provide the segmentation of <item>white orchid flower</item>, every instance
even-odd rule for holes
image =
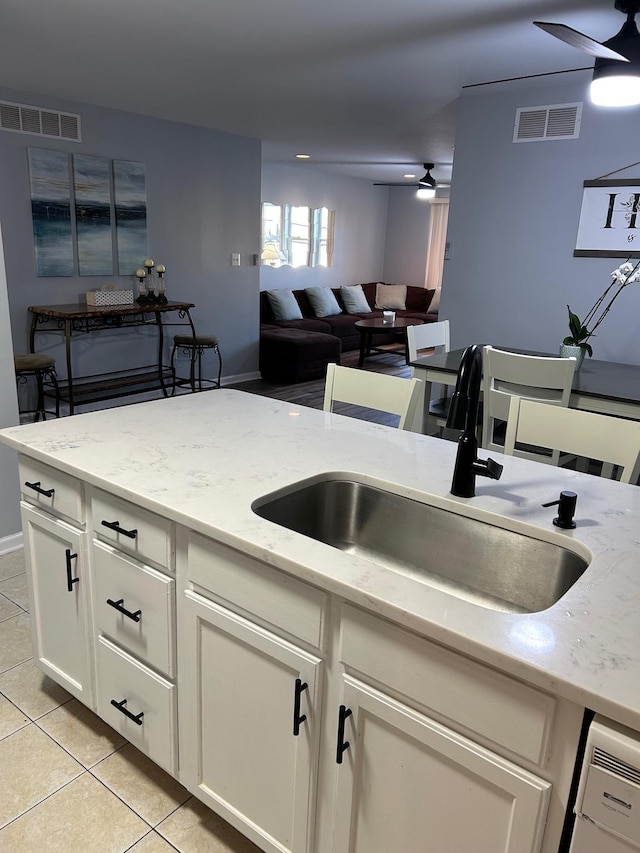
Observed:
[[[631,282],[634,281],[640,280],[640,267],[629,262],[625,262],[611,273],[611,276],[618,285],[622,287]]]

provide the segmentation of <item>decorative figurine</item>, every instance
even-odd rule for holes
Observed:
[[[165,278],[166,268],[164,264],[157,264],[156,269],[158,280],[157,288],[158,294],[156,301],[160,304],[166,304],[168,301],[166,294]]]
[[[146,270],[140,267],[135,274],[138,280],[138,294],[135,301],[139,304],[143,304],[149,301],[148,300],[146,282]]]
[[[153,303],[157,301],[155,295],[155,290],[153,276],[153,272],[155,265],[154,259],[148,258],[144,260],[143,265],[146,269],[147,273],[147,297],[146,301],[149,303]]]

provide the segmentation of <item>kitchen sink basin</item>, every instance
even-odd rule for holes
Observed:
[[[261,517],[296,532],[394,571],[399,572],[484,607],[515,613],[530,613],[545,610],[556,602],[581,577],[589,562],[574,550],[541,538],[400,495],[378,487],[333,475],[304,482],[256,500],[251,509]]]

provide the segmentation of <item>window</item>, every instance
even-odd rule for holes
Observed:
[[[333,243],[335,212],[326,208],[311,209],[306,206],[298,206],[287,204],[280,205],[264,202],[262,206],[262,241],[261,264],[276,267],[287,265],[294,267],[307,266],[331,266],[333,261]]]
[[[287,206],[289,210],[290,218],[288,263],[293,267],[310,266],[310,211],[308,207]]]

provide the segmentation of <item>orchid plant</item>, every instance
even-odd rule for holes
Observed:
[[[564,338],[563,343],[567,345],[578,346],[591,357],[593,352],[589,341],[610,310],[614,302],[626,286],[634,282],[640,281],[640,260],[634,265],[628,260],[611,273],[612,281],[589,311],[582,322],[567,304],[569,316],[569,327],[571,334]],[[612,290],[616,290],[605,303]]]

